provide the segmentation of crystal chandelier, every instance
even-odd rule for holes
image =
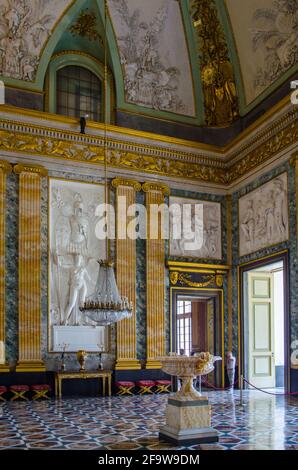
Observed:
[[[133,306],[132,302],[129,302],[127,297],[120,297],[116,282],[113,268],[113,264],[110,260],[106,261],[102,260],[98,262],[100,266],[98,276],[95,292],[90,296],[87,299],[80,309],[90,320],[99,325],[106,326],[132,316]]]
[[[133,308],[133,304],[129,301],[127,297],[120,296],[114,274],[113,263],[110,259],[98,261],[99,265],[99,271],[95,290],[93,294],[86,298],[85,302],[79,307],[81,312],[93,323],[97,325],[106,326],[132,316]],[[104,98],[105,102],[104,137],[104,158],[105,180],[105,202],[107,205],[108,199],[108,192],[107,163],[107,110],[106,101],[107,79],[107,36],[106,32],[107,28],[107,1],[105,0],[104,51],[105,56],[104,65]],[[109,210],[106,210],[107,226],[109,222],[108,215]]]

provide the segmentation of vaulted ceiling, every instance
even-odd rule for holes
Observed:
[[[108,0],[107,42],[109,66],[114,75],[116,95],[115,106],[118,111],[196,126],[221,127],[230,125],[248,113],[283,85],[288,82],[297,72],[298,44],[298,0]],[[68,50],[78,51],[104,61],[104,0],[0,0],[0,76],[7,86],[40,92],[44,89],[44,81],[51,57]]]

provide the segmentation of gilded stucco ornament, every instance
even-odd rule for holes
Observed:
[[[86,9],[81,11],[76,21],[69,29],[69,30],[73,36],[77,35],[88,39],[91,41],[98,41],[103,45],[103,41],[97,30],[96,17],[95,12],[90,12]]]
[[[170,273],[170,281],[172,285],[176,285],[179,279],[179,273],[175,271],[171,272]]]
[[[204,96],[206,123],[210,126],[226,126],[239,117],[237,96],[233,68],[230,59],[226,40],[223,29],[218,17],[216,7],[213,0],[191,0],[191,8],[193,23],[196,31],[199,54],[199,59],[201,70],[201,77]]]
[[[204,153],[196,154],[192,150],[185,152],[175,149],[167,150],[158,145],[139,144],[131,140],[108,139],[107,160],[110,167],[126,170],[164,176],[171,178],[182,178],[186,180],[194,180],[223,185],[229,185],[295,144],[298,140],[297,109],[294,107],[272,122],[271,126],[253,134],[253,138],[240,147],[229,153],[228,158],[224,161],[218,158],[207,157]],[[67,131],[58,131],[54,128],[28,124],[24,125],[24,122],[3,119],[0,124],[0,150],[4,152],[11,152],[23,155],[34,155],[102,165],[104,161],[103,142],[101,136],[93,135],[83,136]]]
[[[214,275],[206,275],[201,277],[205,280],[202,282],[196,282],[191,280],[191,276],[188,274],[179,273],[175,271],[174,271],[170,273],[170,280],[172,285],[176,285],[179,281],[183,286],[183,284],[194,288],[201,288],[211,286],[209,285],[216,283],[217,287],[222,287],[217,283],[219,282],[220,284],[220,279],[218,280],[220,276],[222,280],[222,276]]]

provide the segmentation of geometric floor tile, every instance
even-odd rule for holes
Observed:
[[[36,402],[6,402],[0,405],[0,449],[34,449],[103,450],[139,450],[148,449],[157,451],[169,449],[214,450],[228,450],[279,449],[298,450],[298,415],[297,398],[269,396],[256,391],[247,391],[243,393],[245,406],[239,405],[239,391],[230,392],[212,391],[207,393],[212,407],[212,426],[219,431],[219,442],[185,447],[177,447],[158,439],[159,428],[165,423],[165,411],[168,395],[160,395],[97,397],[78,397]]]

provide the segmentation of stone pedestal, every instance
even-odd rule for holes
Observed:
[[[203,443],[218,442],[218,432],[211,427],[211,405],[208,404],[208,398],[203,396],[199,398],[191,400],[179,400],[174,396],[169,398],[166,410],[166,425],[160,429],[159,438],[168,442],[174,443],[176,445],[190,445]]]

